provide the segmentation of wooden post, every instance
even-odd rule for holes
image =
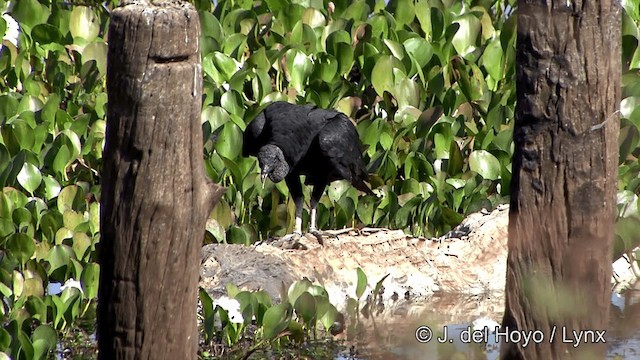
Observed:
[[[99,359],[196,359],[198,339],[196,311],[200,254],[206,219],[214,205],[224,193],[224,189],[206,180],[203,165],[203,144],[200,118],[202,89],[201,63],[199,45],[200,26],[197,12],[190,4],[177,1],[152,2],[128,1],[121,7],[114,10],[110,19],[107,82],[109,100],[101,200],[101,235],[100,252],[101,270],[98,313]]]
[[[544,341],[526,344],[522,337],[516,336],[502,346],[502,359],[602,359],[607,346],[599,335],[606,335],[610,302],[612,250],[616,209],[618,150],[621,57],[620,52],[621,7],[618,0],[581,1],[522,0],[518,2],[518,30],[516,63],[517,103],[515,114],[513,174],[510,214],[506,288],[506,308],[503,326],[526,336],[533,335]]]

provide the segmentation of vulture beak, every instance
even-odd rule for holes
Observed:
[[[264,172],[262,172],[260,178],[261,176],[262,185],[262,189],[264,189],[267,176],[268,176],[268,173]]]

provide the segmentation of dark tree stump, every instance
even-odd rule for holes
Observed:
[[[197,12],[190,4],[164,1],[160,6],[146,1],[134,1],[114,10],[110,19],[107,82],[109,100],[101,200],[101,270],[98,315],[99,359],[196,359],[198,335],[196,325],[196,310],[200,254],[206,218],[225,190],[205,179],[203,164],[203,144],[200,118],[202,86],[201,63],[199,47],[200,24]]]
[[[620,20],[621,10],[619,2],[611,0],[585,1],[522,0],[518,2],[518,21],[516,70],[517,76],[517,103],[515,115],[513,175],[508,250],[506,289],[506,310],[503,326],[524,332],[543,331],[544,341],[539,344],[508,343],[502,349],[502,359],[571,359],[604,358],[605,344],[582,344],[576,347],[563,341],[562,330],[575,339],[572,330],[607,330],[610,301],[612,249],[616,208],[619,124],[617,112],[620,101]]]

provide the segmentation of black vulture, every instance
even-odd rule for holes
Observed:
[[[284,102],[276,102],[269,105],[247,126],[243,138],[243,157],[256,156],[260,165],[262,182],[267,178],[276,183],[285,180],[295,204],[296,210],[295,234],[302,235],[302,226],[303,194],[300,176],[306,175],[305,185],[314,185],[310,202],[310,232],[317,232],[316,215],[316,207],[327,185],[332,181],[344,179],[350,182],[355,188],[368,194],[375,195],[366,183],[368,176],[362,158],[361,147],[356,129],[348,117],[339,111],[318,108],[313,105],[297,105]]]

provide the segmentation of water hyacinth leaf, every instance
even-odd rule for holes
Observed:
[[[59,213],[63,214],[67,211],[78,209],[79,205],[84,202],[84,191],[79,186],[75,185],[70,185],[61,190],[58,196],[57,201],[57,206]]]
[[[263,319],[263,334],[266,339],[270,340],[274,339],[283,331],[288,327],[291,320],[292,308],[289,303],[283,303],[269,308],[265,313]]]
[[[316,34],[310,25],[304,24],[301,20],[294,26],[289,40],[292,47],[298,47],[302,46],[307,53],[316,53],[317,41]]]
[[[308,279],[302,279],[294,283],[289,287],[287,292],[287,296],[289,303],[293,305],[296,301],[299,296],[306,291],[307,291],[312,284]]]
[[[40,296],[31,296],[25,303],[24,307],[33,318],[38,320],[42,323],[45,323],[47,320],[47,314],[48,310],[46,304],[42,298],[44,294]],[[47,293],[50,291],[47,289]],[[0,344],[0,350],[2,347]]]
[[[40,111],[44,107],[44,103],[38,98],[32,95],[24,95],[18,104],[18,109],[17,111],[19,115],[27,111],[36,112]]]
[[[451,41],[451,42],[459,55],[464,56],[475,50],[476,41],[480,32],[481,28],[480,20],[471,13],[466,13],[453,22],[461,25]]]
[[[418,63],[421,68],[425,67],[429,62],[433,55],[433,47],[426,41],[422,38],[411,38],[404,41],[403,44],[406,52]]]
[[[447,165],[447,173],[452,176],[454,176],[462,172],[464,161],[463,155],[461,150],[457,142],[458,141],[451,141],[450,145],[449,154],[449,161]]]
[[[313,65],[306,54],[296,49],[287,50],[286,56],[287,72],[289,73],[291,80],[291,86],[300,93],[304,94],[306,82],[313,69]]]
[[[106,70],[107,54],[108,47],[106,43],[100,42],[92,42],[85,47],[82,52],[82,56],[83,64],[86,64],[91,61],[95,61],[97,69],[99,70],[100,74],[106,74]]]
[[[96,263],[91,262],[85,265],[82,271],[81,280],[82,288],[84,292],[84,297],[88,299],[97,299],[98,291],[100,266]]]
[[[209,12],[203,11],[199,11],[200,20],[201,28],[202,35],[210,37],[220,43],[224,41],[223,34],[223,30],[221,25],[217,18],[213,14]]]
[[[47,24],[38,24],[32,29],[31,34],[32,38],[37,42],[43,44],[55,43],[59,43],[63,37],[59,29],[53,25]]]
[[[312,8],[307,8],[304,13],[302,17],[303,23],[308,25],[312,28],[320,27],[325,25],[326,21],[324,15],[318,9]]]
[[[404,25],[409,24],[413,21],[416,15],[416,10],[414,7],[414,1],[410,0],[398,0],[394,1],[390,1],[389,6],[394,14],[395,14],[396,26],[397,29],[401,29]]]
[[[223,125],[222,131],[219,134],[214,147],[217,152],[222,156],[226,158],[235,159],[240,155],[242,144],[242,131],[237,125],[232,122],[229,122]]]
[[[18,336],[17,334],[18,341],[20,345],[22,354],[26,359],[35,359],[33,344],[30,339],[28,335],[23,331],[22,330],[18,330]]]
[[[365,290],[368,284],[367,281],[367,277],[363,270],[359,267],[357,269],[357,279],[356,292],[356,296],[359,300],[363,295]]]
[[[3,37],[7,35],[6,33],[7,27],[7,22],[5,18],[0,16],[0,34],[3,34]],[[7,15],[5,16],[9,16],[11,15]],[[0,349],[2,349],[1,346]]]
[[[214,52],[212,60],[215,67],[222,75],[224,80],[228,81],[231,79],[238,69],[236,62],[230,57],[223,53],[219,52]]]
[[[84,6],[77,6],[72,9],[69,26],[69,30],[74,40],[80,38],[84,40],[88,43],[92,42],[98,35],[100,30],[100,20],[94,12],[92,8]]]
[[[365,198],[363,199],[359,199],[358,202],[357,210],[356,210],[358,217],[363,224],[369,224],[373,223],[373,215],[375,208],[374,201],[370,198]]]
[[[329,331],[334,324],[338,317],[339,313],[335,307],[335,306],[328,302],[323,302],[318,304],[317,309],[318,317],[325,330],[325,331]]]
[[[66,249],[64,245],[54,245],[49,252],[46,259],[50,266],[47,272],[50,275],[55,271],[68,265],[70,260],[70,256]]]
[[[331,201],[335,203],[339,201],[345,193],[349,190],[351,186],[348,182],[343,180],[339,181],[335,181],[331,183],[328,187],[328,194]]]
[[[361,21],[365,21],[370,11],[370,9],[365,0],[358,0],[354,2],[342,13],[342,17],[347,20],[352,19],[356,21],[360,20]]]
[[[409,218],[411,214],[422,201],[422,198],[419,196],[415,196],[402,206],[397,212],[395,218],[396,226],[399,228],[405,228],[409,223]]]
[[[88,253],[89,255],[88,251],[92,245],[92,241],[86,233],[77,232],[72,235],[73,243],[72,248],[78,260],[83,260]]]
[[[341,75],[345,75],[351,71],[354,61],[354,48],[350,44],[342,43],[337,43],[337,56],[339,67],[338,73]]]
[[[315,319],[316,313],[316,301],[313,295],[305,291],[296,299],[295,303],[294,308],[298,316],[302,317],[303,321],[307,326],[311,326],[313,323],[311,322]]]
[[[404,45],[398,42],[389,39],[385,39],[381,42],[383,42],[387,48],[396,59],[401,60],[405,59],[405,54],[406,56]],[[405,63],[407,63],[406,60]]]
[[[378,95],[382,96],[385,91],[392,92],[394,87],[395,83],[393,72],[394,68],[402,69],[402,63],[392,55],[383,55],[378,59],[373,68],[371,78],[371,82]]]
[[[620,113],[623,118],[625,118],[630,119],[632,114],[636,108],[640,107],[640,96],[632,96],[626,98],[621,101],[620,106]]]
[[[503,61],[502,63],[503,55],[503,51],[499,39],[496,38],[489,42],[484,51],[479,63],[481,65],[485,68],[490,76],[495,80],[501,80],[503,76]]]
[[[242,99],[240,95],[236,91],[232,90],[224,93],[220,100],[221,107],[229,114],[234,114],[241,117],[244,115],[244,110],[242,106]]]
[[[405,111],[407,107],[411,107],[415,108],[420,105],[420,89],[417,83],[411,79],[407,78],[403,76],[396,76],[396,79],[400,78],[401,79],[398,84],[394,87],[393,96],[397,99],[399,111]],[[396,114],[397,116],[402,114]],[[416,119],[419,116],[415,116]]]
[[[315,297],[327,298],[328,300],[328,293],[325,288],[319,285],[314,285],[308,286],[307,292],[308,292]]]
[[[44,175],[46,176],[42,177],[42,181],[44,184],[45,198],[46,200],[50,200],[56,197],[57,197],[61,190],[61,186],[57,180],[51,176],[49,175]]]
[[[485,150],[475,150],[470,154],[469,159],[469,165],[471,170],[477,173],[486,179],[491,180],[497,180],[500,176],[501,170],[501,166],[499,161],[494,155],[489,152]]]
[[[415,8],[416,17],[422,29],[426,36],[427,40],[432,41],[437,39],[432,39],[431,16],[431,4],[429,4],[429,0],[417,0]]]
[[[12,253],[21,264],[25,264],[34,254],[35,250],[35,240],[30,236],[24,233],[15,233],[10,235],[6,243],[6,249]]]
[[[327,55],[320,58],[318,66],[315,66],[313,78],[320,78],[323,82],[331,83],[336,77],[338,73],[338,61],[331,55]]]
[[[11,15],[18,23],[27,25],[32,28],[39,24],[46,23],[46,22],[50,15],[50,11],[47,6],[41,4],[36,0],[21,0],[15,2],[12,10],[11,11]]]
[[[32,195],[33,195],[34,191],[39,187],[42,181],[42,175],[37,167],[29,163],[25,162],[17,176],[17,180],[20,185]]]
[[[243,228],[236,225],[232,225],[229,229],[227,233],[227,239],[228,243],[237,244],[243,244],[248,245],[250,244],[250,240],[249,236]]]
[[[32,335],[34,352],[34,359],[39,359],[44,358],[47,353],[55,348],[58,340],[57,332],[49,325],[39,325],[34,331]]]

